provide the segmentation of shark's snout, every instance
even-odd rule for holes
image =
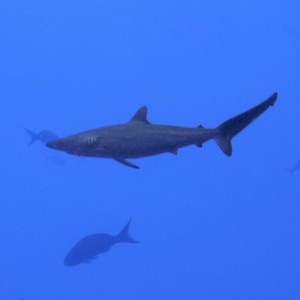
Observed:
[[[67,137],[68,138],[63,138],[55,140],[50,141],[47,143],[46,144],[47,147],[53,149],[66,152],[72,154],[76,154],[77,156],[77,153],[84,145],[80,139]]]
[[[46,146],[49,148],[58,150],[62,150],[62,142],[61,144],[60,140],[52,140],[54,141],[50,141],[46,143]]]

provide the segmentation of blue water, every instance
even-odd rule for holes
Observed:
[[[298,1],[167,1],[116,1],[17,1],[1,1],[0,8],[0,43],[1,152],[0,253],[1,260],[0,283],[0,299],[50,300],[137,299],[239,299],[299,299],[300,262],[299,257],[300,171],[291,176],[284,170],[293,166],[300,158],[299,128],[300,96],[300,30]],[[140,170],[131,169],[112,160],[81,158],[54,151],[37,142],[28,147],[29,137],[24,127],[33,131],[50,130],[61,137],[96,127],[125,122],[143,105],[148,105],[150,122],[177,125],[214,127],[231,117],[263,101],[276,91],[280,94],[277,103],[233,140],[233,157],[227,158],[212,140],[201,149],[193,146],[180,150],[177,156],[168,154],[131,161],[140,166]],[[141,244],[119,244],[90,264],[67,267],[63,264],[64,256],[76,242],[87,235],[95,233],[117,234],[132,217],[130,233]]]

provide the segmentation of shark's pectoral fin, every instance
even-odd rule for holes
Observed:
[[[139,169],[139,166],[136,165],[122,158],[113,158],[114,160],[120,163],[132,168]]]

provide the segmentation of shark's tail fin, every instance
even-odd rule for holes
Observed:
[[[215,136],[215,140],[220,148],[226,155],[231,156],[232,150],[231,139],[251,123],[259,116],[271,106],[273,106],[277,98],[277,93],[275,93],[266,100],[260,104],[247,111],[232,118],[226,121],[217,127],[219,133]]]
[[[139,243],[139,241],[135,240],[131,237],[130,238],[129,231],[129,227],[131,222],[131,218],[121,231],[115,238],[116,242],[127,243]]]
[[[25,131],[29,134],[30,138],[30,141],[28,145],[26,146],[30,146],[31,145],[39,139],[38,134],[37,134],[26,128],[25,127]]]

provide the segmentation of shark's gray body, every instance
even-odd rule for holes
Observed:
[[[217,143],[224,153],[229,156],[232,154],[231,139],[267,109],[274,104],[277,98],[277,93],[274,93],[271,97],[253,108],[223,123],[215,129],[207,129],[201,126],[194,128],[164,125],[151,124],[147,119],[147,106],[142,106],[129,122],[123,124],[105,127],[100,128],[83,132],[64,138],[52,141],[47,143],[48,147],[64,151],[70,154],[89,157],[94,157],[111,158],[130,167],[137,168],[139,167],[127,161],[128,158],[138,158],[161,154],[167,152],[177,154],[178,149],[193,144],[201,147],[203,143],[211,139],[215,139]]]

